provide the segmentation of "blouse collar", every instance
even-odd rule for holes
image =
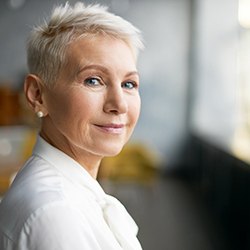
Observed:
[[[56,148],[43,139],[39,134],[37,140],[35,146],[33,150],[33,155],[37,155],[47,161],[57,169],[62,175],[68,179],[70,179],[73,183],[81,186],[88,189],[100,203],[105,198],[105,194],[102,188],[98,182],[89,174],[85,168],[72,158],[66,154],[62,151]]]

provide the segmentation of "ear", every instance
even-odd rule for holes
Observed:
[[[44,104],[43,98],[43,94],[44,86],[43,86],[41,81],[40,78],[35,75],[31,74],[28,74],[26,77],[24,84],[24,92],[29,105],[36,114],[38,111],[42,111],[44,115],[44,117],[48,113],[46,108]]]

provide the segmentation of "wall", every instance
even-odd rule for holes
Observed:
[[[238,67],[237,63],[239,35],[239,27],[237,18],[238,10],[238,0],[222,0],[218,1],[214,0],[197,0],[194,5],[193,34],[192,42],[193,50],[193,54],[192,77],[191,82],[193,91],[191,95],[192,102],[191,107],[192,112],[190,117],[191,123],[191,127],[194,132],[219,145],[225,149],[230,150],[234,137],[235,130],[237,126],[239,107],[238,98],[239,86],[237,81]]]

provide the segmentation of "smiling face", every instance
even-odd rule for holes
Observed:
[[[63,69],[59,76],[54,88],[49,89],[45,88],[44,93],[43,104],[46,108],[46,115],[43,119],[41,132],[42,136],[48,139],[52,144],[79,161],[80,158],[95,156],[95,157],[112,156],[118,154],[131,135],[139,116],[140,109],[139,82],[139,77],[136,68],[136,61],[130,47],[122,41],[105,36],[98,36],[94,38],[86,38],[73,42],[69,47],[67,51],[68,59],[68,66]]]

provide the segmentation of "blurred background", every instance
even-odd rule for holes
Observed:
[[[142,110],[139,122],[132,139],[118,157],[105,159],[102,163],[98,178],[105,190],[119,198],[125,205],[140,227],[139,237],[145,250],[250,250],[250,64],[250,0],[100,0],[84,2],[105,4],[113,12],[132,22],[142,31],[146,47],[139,57],[138,67],[141,78],[141,86]],[[16,172],[31,153],[39,125],[36,119],[25,103],[22,91],[24,77],[27,72],[25,44],[27,36],[33,25],[41,23],[44,17],[48,15],[55,4],[66,2],[58,0],[1,0],[0,5],[0,196],[4,195]],[[77,1],[70,0],[69,4]]]

